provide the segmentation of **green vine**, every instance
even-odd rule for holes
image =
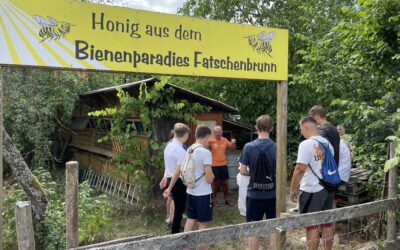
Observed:
[[[140,199],[145,201],[149,199],[151,191],[157,184],[163,173],[163,150],[165,146],[165,142],[161,142],[158,137],[156,129],[156,123],[157,119],[165,118],[187,122],[192,122],[196,123],[196,114],[209,111],[211,109],[198,103],[192,103],[185,99],[178,99],[174,97],[175,89],[166,86],[168,78],[164,78],[162,81],[154,83],[154,86],[149,86],[144,83],[140,85],[139,95],[136,97],[130,95],[121,89],[117,89],[117,95],[120,105],[118,108],[108,108],[101,110],[90,112],[88,116],[99,117],[97,118],[111,117],[111,130],[106,136],[100,139],[102,142],[107,141],[111,141],[120,145],[121,150],[114,155],[110,162],[117,165],[119,172],[128,174],[132,177],[129,181],[140,186],[141,192],[142,190]],[[128,123],[127,118],[132,118],[137,115],[143,127],[143,131],[138,131],[134,123]]]

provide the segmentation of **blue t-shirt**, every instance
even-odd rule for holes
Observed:
[[[247,143],[244,147],[241,153],[239,160],[240,163],[248,167],[250,174],[254,168],[259,155],[260,151],[265,153],[270,164],[273,168],[274,173],[276,176],[276,144],[273,140],[269,139],[257,139],[252,142]],[[268,199],[276,197],[276,189],[271,191],[266,191],[254,190],[248,186],[247,196],[254,199]]]

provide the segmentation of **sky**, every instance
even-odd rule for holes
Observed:
[[[119,5],[136,9],[146,10],[160,12],[165,13],[176,14],[178,8],[182,6],[185,1],[186,0],[117,0],[121,2],[120,3]]]

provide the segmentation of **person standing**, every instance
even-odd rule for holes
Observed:
[[[233,138],[230,142],[224,137],[222,136],[223,132],[221,126],[215,126],[213,130],[215,135],[209,138],[209,149],[212,155],[212,168],[215,179],[212,185],[212,197],[214,206],[216,207],[220,206],[216,198],[219,188],[222,184],[225,204],[230,205],[230,201],[228,196],[229,190],[228,181],[229,177],[228,166],[227,168],[226,149],[234,150],[236,142]]]
[[[209,145],[209,138],[211,134],[211,130],[205,125],[198,125],[195,132],[196,142],[187,150],[192,150],[193,154],[193,161],[195,172],[196,183],[194,187],[186,189],[187,197],[186,211],[187,219],[184,229],[185,232],[192,231],[198,221],[200,230],[207,228],[210,221],[212,221],[212,189],[211,184],[213,183],[214,177],[211,166],[212,162],[212,158],[211,153],[208,149]],[[180,168],[177,168],[172,178],[169,186],[164,193],[164,197],[168,196],[180,174]],[[200,249],[206,249],[208,246],[201,246]]]
[[[338,132],[335,126],[334,126],[327,120],[326,116],[327,112],[326,111],[322,106],[316,105],[309,110],[309,116],[312,116],[316,121],[319,127],[319,134],[323,137],[327,139],[332,146],[334,150],[334,158],[337,166],[339,166],[340,144],[340,137]]]
[[[246,203],[246,221],[249,222],[262,220],[265,214],[266,219],[271,219],[276,217],[276,190],[275,186],[276,166],[276,144],[270,137],[270,133],[273,128],[273,121],[271,117],[267,115],[262,115],[256,119],[256,128],[258,135],[258,139],[248,143],[244,147],[239,159],[240,165],[240,174],[246,176],[251,176],[248,184]],[[264,168],[264,173],[270,173],[266,176],[272,181],[268,184],[258,184],[256,173],[258,173],[260,167]],[[258,249],[258,237],[250,237],[249,242],[250,248],[251,250]],[[276,249],[276,233],[270,235],[270,249]],[[261,161],[260,158],[262,154],[266,161]],[[260,166],[260,162],[264,162],[263,166]]]
[[[332,154],[334,153],[333,148],[329,141],[320,135],[317,126],[317,121],[311,116],[306,116],[300,122],[300,126],[301,132],[306,139],[299,146],[297,160],[290,187],[290,197],[293,203],[299,201],[299,210],[300,214],[310,213],[315,212],[328,210],[333,208],[334,197],[334,193],[327,190],[319,184],[319,179],[322,179],[322,163],[325,156],[324,148],[329,148]],[[334,232],[332,223],[328,223],[306,227],[306,235],[308,248],[312,250],[318,249],[320,238],[319,230],[322,230],[324,242],[324,249],[330,250],[333,246],[333,242]],[[319,143],[326,145],[323,148]],[[300,183],[300,192],[298,191]]]
[[[172,177],[176,170],[182,164],[184,159],[186,155],[186,151],[184,145],[189,137],[190,129],[188,126],[182,123],[176,123],[174,126],[174,136],[172,140],[168,143],[164,151],[165,172],[163,178],[160,183],[161,188],[169,187],[171,182]],[[186,201],[186,187],[179,178],[177,179],[175,185],[171,189],[172,197],[174,204],[171,232],[173,234],[180,232],[181,223]],[[166,198],[167,200],[170,196],[169,194]]]

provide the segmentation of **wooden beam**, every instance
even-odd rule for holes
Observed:
[[[399,210],[395,209],[392,208],[387,211],[387,235],[385,245],[385,249],[396,249],[396,236],[397,238],[396,229],[396,221],[397,223],[396,212]],[[388,198],[398,197],[397,196],[397,191],[398,187],[397,182],[397,167],[393,167],[393,168],[389,170],[389,178],[388,189]],[[390,141],[389,148],[389,159],[392,159],[394,156],[394,143]]]
[[[182,233],[151,238],[133,242],[128,242],[101,247],[96,247],[86,246],[86,249],[120,250],[125,249],[170,249],[174,250],[188,248],[206,244],[214,244],[226,241],[236,240],[244,237],[266,235],[277,232],[292,230],[318,224],[345,220],[364,216],[377,213],[391,209],[395,209],[400,207],[400,197],[381,200],[363,204],[307,214],[298,215],[291,217],[259,221],[202,230]]]
[[[71,161],[66,163],[66,249],[72,248],[78,246],[78,205],[79,191],[78,168],[78,161]]]
[[[276,177],[277,186],[276,189],[276,215],[279,219],[281,213],[286,212],[286,193],[287,171],[287,107],[288,85],[288,81],[281,81],[277,83],[277,129],[276,127],[277,135],[276,134],[277,141],[276,172],[277,170]],[[278,236],[276,240],[276,245],[278,249],[282,249],[286,244],[286,232],[281,232]]]
[[[29,249],[30,250],[35,250],[34,230],[32,220],[32,210],[31,205],[29,201],[17,201],[15,208],[15,217],[17,237],[18,249],[23,250]]]

